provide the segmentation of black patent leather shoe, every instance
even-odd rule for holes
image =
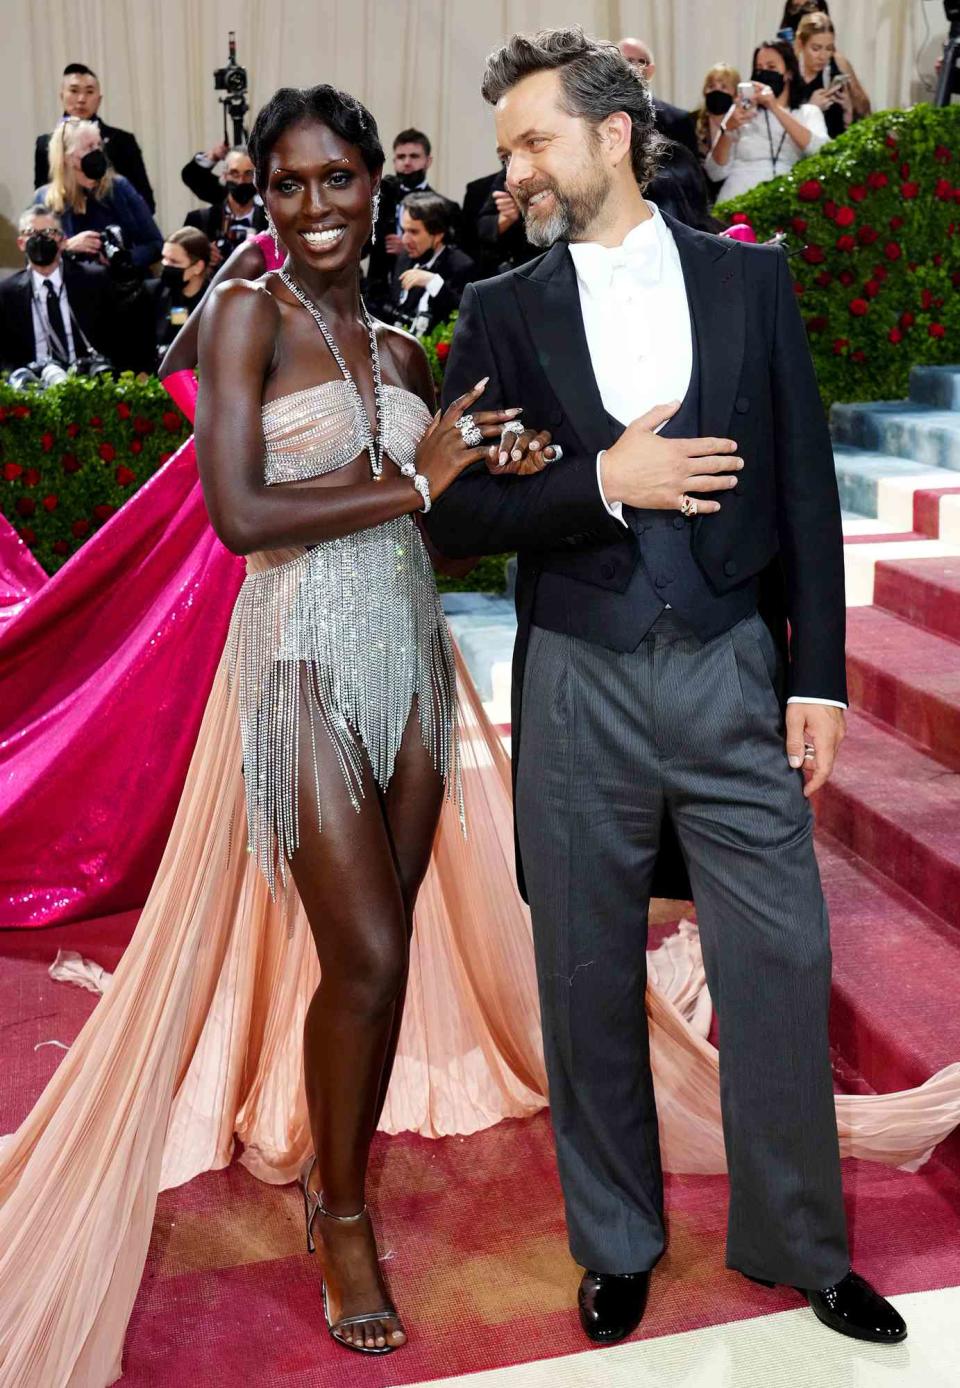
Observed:
[[[584,1274],[579,1287],[578,1302],[580,1322],[585,1333],[594,1342],[600,1344],[613,1344],[623,1339],[634,1331],[641,1321],[646,1303],[650,1277],[649,1271],[626,1274],[599,1273],[587,1270]]]
[[[907,1326],[903,1319],[890,1303],[885,1299],[863,1278],[851,1271],[836,1285],[821,1290],[804,1292],[816,1316],[827,1327],[844,1335],[860,1340],[878,1343],[899,1343],[907,1337]]]

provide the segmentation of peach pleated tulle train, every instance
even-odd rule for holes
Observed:
[[[158,1191],[229,1163],[239,1138],[242,1162],[257,1178],[277,1184],[292,1181],[312,1147],[302,1081],[302,1024],[319,972],[310,932],[292,884],[274,903],[246,845],[238,717],[222,664],[213,686],[171,836],[135,933],[101,1000],[27,1119],[0,1147],[0,1384],[5,1388],[99,1388],[119,1378],[124,1334],[144,1267]],[[396,1068],[381,1126],[388,1132],[411,1129],[426,1135],[464,1134],[544,1106],[545,1086],[529,919],[514,885],[509,760],[460,662],[463,779],[469,838],[464,842],[455,811],[445,809],[431,867],[418,904],[408,997]],[[717,1052],[706,1039],[710,1015],[695,927],[686,925],[653,954],[647,1000],[665,1167],[682,1173],[723,1171]],[[837,1098],[843,1153],[914,1167],[960,1119],[960,1066],[950,1066],[919,1089],[899,1095]]]

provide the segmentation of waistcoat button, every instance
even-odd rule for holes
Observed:
[[[733,560],[726,560],[723,567],[724,574],[731,577],[736,575],[738,571],[738,564]]]
[[[615,576],[616,568],[614,564],[610,562],[604,562],[601,566],[600,572],[602,578],[609,580]]]
[[[748,411],[750,403],[749,398],[744,396],[738,396],[735,401],[735,410],[739,413],[744,413]]]

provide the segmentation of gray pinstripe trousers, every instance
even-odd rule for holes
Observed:
[[[776,652],[770,633],[757,614],[703,644],[666,611],[636,652],[623,654],[534,626],[526,660],[516,814],[532,912],[553,1123],[573,1257],[591,1270],[621,1273],[650,1268],[662,1252],[665,1238],[656,1109],[650,1072],[644,998],[649,887],[662,818],[670,813],[689,867],[709,985],[720,1027],[721,1095],[730,1184],[727,1265],[754,1276],[811,1289],[840,1281],[849,1267],[827,1033],[831,960],[828,920],[812,843],[812,817],[797,773],[788,767],[774,682]]]

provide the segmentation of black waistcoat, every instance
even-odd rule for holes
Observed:
[[[634,509],[624,506],[623,513],[637,541],[635,569],[627,586],[621,593],[546,570],[539,577],[532,615],[534,625],[575,636],[617,651],[634,651],[667,604],[690,631],[704,641],[722,633],[757,609],[757,583],[755,579],[721,595],[715,593],[691,551],[693,524],[672,511]],[[692,438],[700,435],[700,357],[695,320],[691,317],[693,359],[689,387],[679,409],[659,432],[664,437]],[[613,437],[621,435],[625,426],[607,414]]]

